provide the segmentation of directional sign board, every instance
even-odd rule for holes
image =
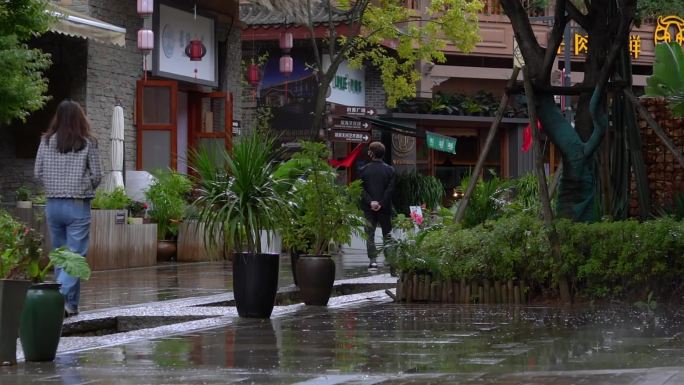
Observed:
[[[430,132],[426,132],[427,146],[429,148],[437,151],[448,152],[446,153],[456,154],[456,145],[457,141],[456,138],[441,135]]]
[[[332,113],[335,115],[358,116],[376,116],[377,112],[375,108],[363,106],[348,106],[337,104],[336,103],[332,109]]]
[[[362,143],[367,143],[371,141],[371,136],[369,132],[347,131],[335,130],[330,131],[330,140],[334,142],[339,142]]]
[[[332,127],[335,129],[339,129],[359,131],[368,131],[371,129],[371,125],[369,123],[358,120],[338,118],[333,118],[332,123]]]

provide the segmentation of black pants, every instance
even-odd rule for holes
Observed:
[[[391,230],[391,214],[380,211],[376,212],[372,211],[365,211],[364,213],[367,220],[366,228],[365,229],[367,237],[366,241],[368,257],[371,259],[377,258],[377,249],[375,243],[375,231],[378,224],[381,226],[383,238],[383,242],[389,238]]]

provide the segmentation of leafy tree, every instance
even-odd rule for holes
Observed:
[[[558,196],[558,216],[589,222],[596,217],[596,202],[595,197],[598,180],[596,173],[596,154],[609,122],[605,99],[608,79],[619,73],[624,80],[631,80],[629,68],[628,34],[636,15],[636,0],[587,0],[578,5],[572,0],[558,0],[554,6],[554,24],[544,48],[535,37],[526,11],[520,1],[505,1],[501,3],[511,22],[524,59],[528,76],[536,90],[535,101],[537,111],[545,132],[562,154],[563,169]],[[579,95],[574,127],[563,116],[554,102],[550,84],[550,76],[558,48],[562,40],[565,27],[573,19],[589,36],[587,53],[584,68],[584,80],[575,90]],[[636,126],[628,122],[613,122],[621,127]],[[613,115],[627,116],[627,112]]]
[[[393,108],[398,100],[415,96],[416,84],[420,77],[415,64],[421,61],[434,62],[445,62],[443,50],[449,42],[463,52],[470,52],[480,39],[476,15],[483,8],[480,0],[434,0],[419,14],[405,6],[405,0],[382,0],[378,1],[364,0],[253,0],[269,9],[277,9],[299,24],[308,27],[314,52],[318,89],[312,129],[315,134],[321,128],[327,92],[340,64],[347,59],[353,68],[369,63],[380,70],[382,80],[387,96],[387,105]],[[315,33],[313,10],[324,8],[328,16],[328,35],[322,42],[317,39]],[[330,65],[324,69],[322,58],[324,48],[330,56]],[[337,22],[347,26],[344,32],[338,32]],[[390,42],[395,49],[387,49],[386,42]]]
[[[43,72],[51,65],[50,56],[37,49],[32,49],[27,46],[26,42],[30,39],[47,31],[52,16],[46,12],[47,0],[7,0],[0,2],[0,80],[0,125],[17,118],[24,120],[29,113],[42,107],[48,98],[45,94],[47,90],[47,80],[43,76]]]

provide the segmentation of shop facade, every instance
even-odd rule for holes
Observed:
[[[51,2],[52,10],[63,15],[63,26],[55,25],[51,31],[36,39],[30,44],[51,54],[53,63],[48,72],[50,100],[43,109],[32,114],[25,123],[17,122],[0,130],[0,191],[4,201],[13,201],[15,189],[24,184],[38,192],[38,187],[32,177],[35,154],[41,133],[45,131],[57,104],[67,98],[78,101],[86,111],[99,145],[105,172],[110,170],[110,138],[113,106],[122,105],[124,112],[124,171],[165,169],[169,167],[186,173],[188,152],[194,148],[219,145],[229,147],[232,140],[231,122],[235,111],[239,112],[240,106],[233,105],[231,95],[241,93],[240,63],[241,59],[238,1],[172,1],[155,1],[152,15],[140,16],[135,0],[110,1],[100,0],[62,0]],[[155,38],[152,51],[141,51],[138,47],[139,30],[152,30]],[[191,61],[185,51],[192,40],[199,40],[203,47],[201,60]]]

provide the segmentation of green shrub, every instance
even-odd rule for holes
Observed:
[[[668,217],[640,223],[633,220],[586,224],[560,220],[555,225],[560,238],[562,261],[557,263],[552,257],[545,227],[536,216],[520,213],[481,224],[471,228],[461,228],[457,226],[445,226],[425,229],[393,243],[394,249],[386,252],[389,262],[400,271],[426,273],[449,279],[525,280],[529,285],[543,292],[555,292],[559,277],[551,273],[557,271],[569,278],[575,294],[588,298],[644,298],[651,290],[659,297],[672,295],[683,288],[684,266],[684,223]]]
[[[396,211],[406,215],[410,214],[409,206],[413,206],[425,204],[427,209],[435,209],[440,205],[444,196],[444,188],[440,180],[432,176],[427,176],[413,171],[397,175],[395,190],[393,201]]]
[[[158,239],[169,239],[177,236],[179,223],[183,219],[192,187],[192,182],[184,175],[173,171],[155,172],[156,179],[145,193],[146,197],[152,207],[147,213],[153,222],[157,223]]]
[[[131,200],[126,194],[124,188],[120,187],[110,192],[102,190],[97,190],[94,198],[91,205],[93,209],[114,210],[119,210],[126,209]]]

